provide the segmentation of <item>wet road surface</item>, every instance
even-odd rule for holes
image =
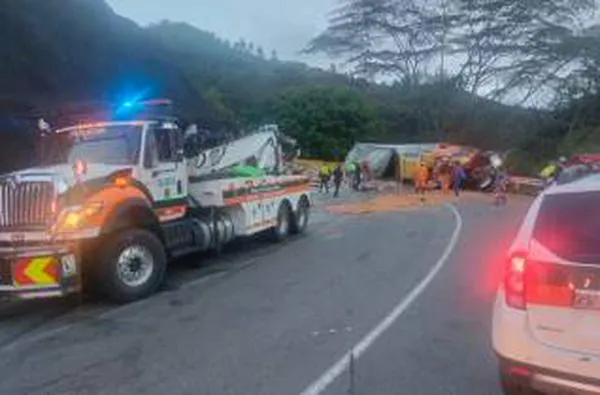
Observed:
[[[490,347],[491,306],[500,270],[502,253],[527,206],[527,199],[517,199],[504,208],[492,208],[488,202],[457,202],[458,217],[450,207],[441,206],[401,212],[358,215],[333,215],[316,208],[308,234],[274,245],[259,241],[241,243],[219,258],[190,258],[170,271],[165,289],[152,298],[119,308],[92,302],[75,308],[66,302],[48,301],[0,307],[0,394],[256,394],[260,395],[311,394],[499,394],[493,354]],[[345,353],[359,347],[359,359],[333,376],[326,376]],[[402,312],[371,337],[386,318],[405,303]],[[425,284],[417,294],[414,289]]]

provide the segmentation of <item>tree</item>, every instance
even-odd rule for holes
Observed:
[[[595,0],[542,0],[533,1],[505,0],[461,0],[462,6],[467,12],[475,28],[465,36],[466,41],[463,48],[475,45],[485,66],[502,81],[500,88],[495,90],[495,95],[504,95],[519,90],[524,91],[524,101],[544,89],[545,93],[557,90],[581,64],[585,62],[584,40],[581,34],[582,19],[595,9]]]
[[[581,18],[595,9],[595,0],[344,0],[342,6],[335,10],[327,29],[309,43],[306,52],[324,52],[330,55],[345,57],[355,71],[365,76],[387,75],[415,85],[434,75],[444,78],[450,77],[474,94],[481,93],[483,87],[489,88],[492,83],[502,83],[493,93],[500,96],[526,88],[525,99],[543,87],[558,88],[575,69],[587,63],[582,60],[590,57],[591,41],[581,37]],[[449,55],[458,67],[456,71],[447,76],[446,60]],[[439,68],[433,62],[439,59]],[[585,67],[589,71],[594,67]]]
[[[345,0],[342,6],[335,10],[326,30],[311,41],[304,52],[324,52],[332,56],[345,57],[359,75],[370,77],[378,75],[390,75],[409,84],[416,85],[429,73],[430,62],[435,55],[440,55],[443,62],[446,46],[446,41],[452,19],[449,0]]]
[[[473,95],[479,94],[482,87],[489,83],[491,79],[495,77],[499,71],[498,63],[503,55],[502,51],[490,50],[501,38],[493,31],[494,19],[478,11],[476,3],[471,0],[459,1],[456,24],[462,28],[462,33],[452,37],[453,49],[452,54],[461,58],[462,63],[456,77],[459,86],[465,89]]]
[[[278,98],[274,105],[274,110],[276,121],[285,133],[297,139],[304,156],[328,159],[342,159],[336,155],[345,155],[355,142],[362,139],[369,139],[378,134],[380,129],[374,109],[357,92],[347,88],[301,88],[288,91]]]
[[[559,87],[560,98],[553,111],[544,111],[538,122],[534,111],[483,99],[473,94],[485,92],[491,81],[508,78],[524,60],[523,53],[529,49],[520,44],[512,47],[512,39],[525,31],[534,34],[542,24],[531,11],[520,20],[517,1],[471,0],[346,0],[344,5],[354,4],[353,14],[372,24],[346,26],[351,35],[336,37],[350,44],[359,38],[351,34],[365,32],[369,46],[359,47],[365,53],[343,46],[350,59],[362,53],[367,62],[353,61],[359,73],[337,74],[295,62],[279,61],[275,50],[261,60],[259,48],[250,54],[243,40],[230,44],[213,34],[184,23],[163,22],[143,28],[113,13],[104,1],[55,3],[36,0],[7,1],[5,9],[0,15],[8,33],[0,40],[12,55],[0,62],[0,78],[4,99],[35,100],[34,107],[64,107],[65,101],[122,98],[125,82],[135,92],[149,88],[148,95],[172,98],[180,115],[212,130],[250,130],[261,124],[281,121],[286,128],[303,137],[307,152],[328,157],[332,147],[349,148],[355,139],[399,143],[437,141],[462,142],[492,149],[505,149],[519,144],[528,155],[543,156],[563,148],[565,140],[570,147],[595,147],[594,133],[600,129],[600,120],[598,28],[578,29],[575,22],[560,20],[570,33],[563,35],[543,35],[531,41],[540,44],[533,54],[539,61],[539,54],[554,53],[557,59],[575,58],[555,79],[541,87]],[[19,132],[22,141],[9,133],[0,134],[0,143],[16,152],[26,152],[30,149],[27,134]],[[364,77],[370,74],[396,76],[393,84],[378,84]],[[0,162],[0,171],[12,170],[24,164],[16,160]],[[527,7],[540,7],[551,0],[525,0]],[[468,58],[473,59],[463,73],[458,73],[462,64]],[[581,10],[563,10],[565,14],[581,15]],[[566,0],[552,0],[556,4],[567,4]],[[468,16],[466,6],[475,7]],[[338,56],[334,62],[342,64],[343,58]]]
[[[244,39],[240,39],[234,44],[234,48],[238,51],[242,53],[247,53],[248,49],[248,44]]]
[[[215,87],[212,87],[204,92],[203,97],[210,106],[216,117],[221,124],[231,127],[235,124],[235,115],[233,111],[229,108],[225,101],[224,95]]]

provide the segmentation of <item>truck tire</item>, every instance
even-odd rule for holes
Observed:
[[[276,225],[271,229],[271,239],[275,242],[281,242],[290,234],[290,230],[292,221],[292,212],[289,204],[286,200],[279,205]]]
[[[167,259],[163,245],[156,235],[146,229],[128,229],[110,236],[103,242],[102,251],[96,263],[98,271],[98,287],[102,294],[111,300],[118,303],[126,303],[147,297],[156,291],[163,279],[166,267]]]
[[[494,179],[491,177],[487,177],[489,178],[485,178],[480,184],[479,187],[481,191],[490,191],[492,188],[494,184]]]
[[[300,234],[304,232],[308,224],[309,217],[310,211],[310,207],[308,201],[308,199],[303,195],[298,203],[298,207],[295,214],[292,216],[292,220],[290,229],[291,233],[296,234]]]

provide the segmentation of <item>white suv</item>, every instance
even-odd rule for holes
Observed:
[[[509,251],[503,280],[498,292],[494,307],[492,336],[494,349],[499,359],[501,383],[505,394],[600,394],[600,175],[594,174],[565,184],[552,186],[537,197],[528,212]]]

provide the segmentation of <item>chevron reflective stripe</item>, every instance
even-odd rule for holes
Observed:
[[[55,285],[59,283],[60,271],[59,262],[53,257],[39,257],[35,258],[21,260],[16,263],[14,267],[14,281],[16,286],[33,285]]]

